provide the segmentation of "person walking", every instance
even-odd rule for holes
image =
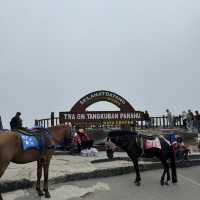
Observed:
[[[21,113],[19,112],[17,112],[15,116],[11,119],[10,124],[11,130],[21,129],[22,127],[22,120],[20,116],[21,116]]]

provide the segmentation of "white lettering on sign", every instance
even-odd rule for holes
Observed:
[[[64,114],[65,121],[66,120],[75,120],[76,118],[75,119],[75,114]]]
[[[135,118],[134,113],[120,113],[120,119],[134,119]]]
[[[85,120],[86,117],[85,114],[77,114],[77,118],[76,116],[77,120]]]
[[[109,97],[113,99],[111,99],[110,100],[114,99],[113,100],[119,101],[117,102],[119,103],[126,104],[125,98],[124,100],[122,97],[121,97],[113,93],[109,92],[94,92],[96,93],[91,93],[90,95],[85,97],[80,100],[80,104],[82,105],[91,100],[94,98],[101,96],[104,97]]]
[[[92,113],[87,113],[87,119],[91,120],[95,120],[108,119],[119,119],[119,114],[117,113],[100,113],[102,114],[98,113],[96,113],[92,114],[94,113],[90,114]]]
[[[134,113],[134,112],[101,112],[97,113],[93,112],[88,112],[84,113],[62,113],[62,115],[65,121],[72,121],[77,120],[81,121],[88,120],[128,120],[137,119],[141,118],[141,113],[139,112]]]

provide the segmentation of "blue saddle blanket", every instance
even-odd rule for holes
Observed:
[[[168,134],[164,135],[164,136],[170,143],[171,144],[177,143],[176,142],[176,133],[172,133]]]
[[[39,141],[36,137],[31,135],[29,136],[30,135],[26,135],[22,133],[17,132],[19,133],[16,134],[20,137],[22,150],[24,151],[32,149],[36,149],[36,150],[40,151],[42,150],[42,146],[43,146],[41,141]]]

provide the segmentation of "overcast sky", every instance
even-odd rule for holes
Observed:
[[[31,126],[36,118],[49,118],[50,112],[69,111],[76,101],[88,93],[98,90],[107,90],[112,91],[122,96],[131,103],[136,110],[143,110],[148,109],[151,115],[159,115],[165,113],[166,107],[176,114],[188,109],[200,110],[200,88],[199,84],[200,68],[200,0],[194,0],[113,0],[16,0],[0,0],[0,114],[3,120],[3,125],[8,128],[9,119],[19,110],[22,114],[25,126]],[[98,103],[90,109],[103,110],[117,109],[109,103]]]

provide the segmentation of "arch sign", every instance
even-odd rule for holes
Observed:
[[[112,125],[110,126],[130,125],[135,124],[135,120],[140,119],[143,112],[139,111],[135,111],[135,110],[128,101],[119,95],[110,91],[100,90],[101,91],[97,91],[90,93],[83,97],[71,108],[70,112],[59,112],[59,115],[60,123],[72,122],[70,123],[74,124],[78,124],[86,126],[89,125]],[[94,104],[101,101],[103,101],[111,103],[116,106],[121,110],[119,111],[87,111],[87,108],[93,104]]]

